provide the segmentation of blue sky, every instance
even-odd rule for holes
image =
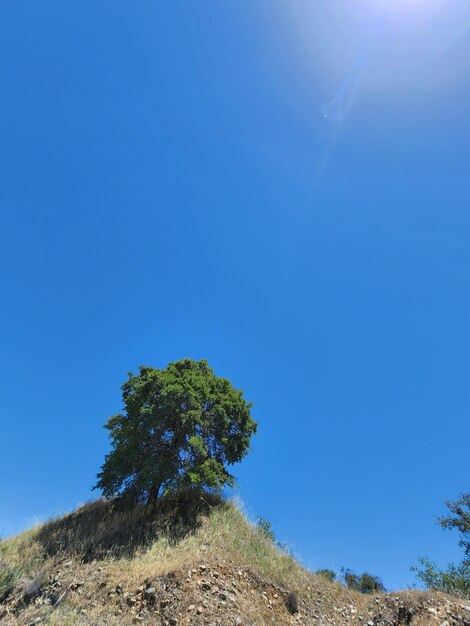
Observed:
[[[340,0],[323,3],[257,0],[196,2],[3,0],[0,9],[0,171],[1,345],[0,533],[9,534],[96,496],[90,489],[109,445],[102,424],[121,408],[120,387],[128,372],[143,364],[161,367],[181,357],[207,358],[217,374],[229,377],[252,400],[259,429],[251,455],[235,469],[248,513],[270,519],[277,534],[312,568],[343,566],[380,575],[389,589],[413,583],[409,569],[423,553],[442,563],[459,558],[457,538],[436,527],[435,518],[444,511],[443,501],[468,490],[470,334],[470,189],[470,64],[469,9],[465,2]]]

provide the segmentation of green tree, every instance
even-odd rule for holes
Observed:
[[[470,598],[470,564],[468,560],[458,564],[450,563],[445,570],[438,567],[437,563],[425,557],[418,559],[422,568],[412,567],[411,571],[415,573],[417,578],[424,584],[426,588],[444,592],[461,597]]]
[[[462,494],[455,502],[445,502],[451,514],[438,519],[438,523],[446,530],[458,530],[460,534],[459,544],[463,549],[465,556],[461,563],[450,563],[446,569],[440,569],[435,562],[426,557],[422,557],[418,560],[422,568],[416,567],[410,568],[427,588],[446,592],[452,594],[470,598],[470,493]]]
[[[464,551],[465,555],[464,563],[470,566],[470,493],[462,494],[456,502],[445,502],[451,514],[446,517],[439,518],[438,523],[445,529],[455,529],[459,531],[460,535],[460,539],[459,544]]]
[[[252,404],[244,399],[243,392],[234,388],[229,380],[216,376],[205,360],[184,359],[170,364],[164,369],[140,366],[138,376],[131,373],[122,387],[125,413],[112,416],[105,425],[110,434],[112,449],[105,459],[95,487],[101,490],[105,497],[121,496],[134,501],[152,502],[165,492],[191,488],[217,490],[226,485],[233,486],[235,478],[228,472],[227,467],[241,460],[249,450],[250,438],[256,431],[257,426],[250,413]]]

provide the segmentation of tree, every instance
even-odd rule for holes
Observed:
[[[411,571],[415,573],[417,578],[429,589],[445,592],[449,594],[466,598],[470,598],[470,564],[468,560],[458,564],[452,563],[448,564],[446,569],[442,569],[438,567],[437,563],[425,557],[420,557],[419,562],[422,568],[412,567]]]
[[[164,370],[141,366],[137,375],[131,373],[122,387],[125,413],[112,416],[105,425],[110,435],[113,450],[106,456],[95,488],[102,490],[104,496],[110,498],[118,495],[136,502],[143,501],[148,503],[157,500],[162,493],[190,488],[218,490],[226,485],[233,486],[235,478],[228,472],[227,467],[239,461],[248,453],[251,436],[256,432],[257,426],[250,413],[252,404],[244,399],[243,392],[234,388],[228,379],[216,377],[206,360],[186,359],[169,364]]]
[[[460,538],[459,545],[463,548],[465,555],[464,563],[470,566],[470,493],[462,494],[456,502],[446,502],[446,504],[451,513],[452,514],[445,517],[439,518],[438,523],[445,529],[457,529],[460,534]]]
[[[464,597],[470,598],[470,493],[461,495],[456,502],[445,502],[451,514],[438,519],[438,523],[446,530],[458,529],[460,536],[459,544],[464,551],[465,556],[461,563],[449,563],[446,569],[442,569],[433,561],[426,557],[422,557],[418,560],[422,568],[414,567],[410,568],[427,588],[437,590]]]

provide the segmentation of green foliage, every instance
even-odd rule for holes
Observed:
[[[112,450],[106,457],[95,488],[101,489],[105,497],[120,496],[134,502],[155,500],[163,493],[195,488],[206,490],[218,490],[226,485],[234,485],[234,478],[226,468],[240,460],[248,453],[251,435],[256,432],[256,423],[251,417],[250,411],[252,404],[243,399],[243,392],[234,388],[228,379],[216,377],[206,360],[186,359],[169,364],[164,370],[141,366],[138,375],[131,374],[122,387],[125,412],[111,417],[105,426],[111,436]]]
[[[329,569],[320,569],[315,572],[317,576],[319,576],[332,583],[336,581],[336,574],[333,570]]]
[[[275,535],[272,526],[271,522],[265,518],[259,516],[257,522],[257,529],[265,538],[274,543],[275,541]]]
[[[450,563],[446,569],[440,569],[435,562],[426,557],[419,558],[421,568],[417,567],[410,568],[427,588],[441,591],[467,598],[470,598],[470,493],[461,495],[456,502],[446,502],[450,515],[438,519],[438,523],[446,530],[458,530],[460,534],[459,544],[464,551],[465,557],[460,564]]]
[[[438,520],[440,525],[447,530],[457,529],[460,534],[460,539],[459,544],[463,549],[466,556],[464,562],[470,566],[470,493],[462,494],[456,502],[447,502],[446,504],[449,509],[451,514]]]
[[[349,589],[363,593],[376,593],[385,591],[385,587],[379,578],[366,572],[361,575],[358,575],[348,569],[342,568],[342,576],[345,586]]]
[[[14,587],[19,577],[19,572],[17,569],[10,566],[6,563],[0,560],[0,603],[10,594]]]
[[[466,598],[470,598],[470,564],[468,560],[460,564],[456,565],[452,563],[448,565],[447,569],[443,570],[438,567],[436,563],[425,557],[419,559],[422,568],[415,567],[411,568],[421,582],[429,589],[445,592],[454,595]]]

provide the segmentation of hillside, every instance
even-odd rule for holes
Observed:
[[[161,505],[158,512],[144,507],[136,507],[129,511],[120,511],[107,502],[99,501],[83,506],[72,513],[0,542],[0,625],[114,626],[138,623],[161,626],[203,625],[207,626],[316,625],[421,626],[434,624],[438,626],[470,626],[470,605],[442,595],[416,591],[368,596],[349,591],[307,571],[290,556],[278,549],[253,526],[234,503],[211,500],[184,500],[172,498]]]

